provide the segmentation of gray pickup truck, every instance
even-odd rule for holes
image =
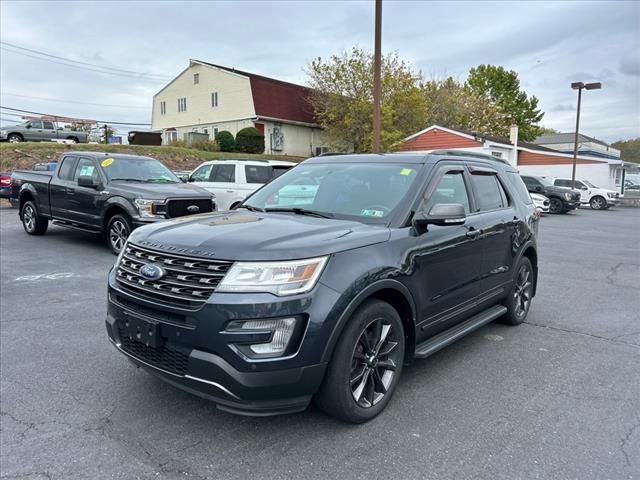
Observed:
[[[76,143],[88,143],[88,136],[87,132],[67,130],[57,126],[55,122],[44,120],[31,120],[24,123],[17,125],[3,127],[0,130],[0,141],[8,141],[14,143],[27,141],[31,142],[61,140],[67,140]]]

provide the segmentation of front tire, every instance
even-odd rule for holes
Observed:
[[[507,313],[501,318],[501,322],[511,325],[518,325],[524,322],[528,314],[533,296],[534,276],[534,271],[530,260],[526,257],[522,257],[518,263],[515,272],[516,272],[512,288],[511,288],[504,304],[507,308]]]
[[[30,200],[23,204],[20,212],[20,216],[25,232],[30,235],[44,235],[48,228],[48,220],[40,216],[34,202]]]
[[[106,235],[106,239],[109,247],[114,254],[119,254],[126,242],[126,241],[132,230],[131,222],[127,216],[122,214],[116,214],[111,217],[107,225]]]
[[[405,346],[405,340],[402,322],[396,310],[386,302],[372,299],[367,301],[354,313],[342,334],[336,347],[321,388],[315,399],[316,404],[325,412],[344,421],[352,423],[363,423],[372,419],[384,409],[393,395],[402,371]]]
[[[555,214],[559,214],[564,212],[564,207],[563,203],[560,199],[556,198],[551,198],[550,201],[550,213]]]
[[[599,196],[594,196],[590,201],[590,207],[595,210],[599,210],[606,209],[607,204],[605,199],[603,197]]]
[[[23,142],[23,137],[19,134],[10,134],[7,138],[10,143],[19,143]]]

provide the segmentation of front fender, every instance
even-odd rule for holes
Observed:
[[[107,212],[111,208],[116,206],[122,209],[132,218],[138,216],[138,212],[135,210],[130,201],[123,197],[118,196],[114,196],[107,199],[104,203],[101,210],[101,218],[104,219]]]
[[[325,347],[322,357],[322,362],[329,362],[333,354],[334,349],[339,338],[346,325],[353,314],[366,300],[382,290],[393,290],[402,295],[409,305],[411,309],[412,323],[414,327],[413,332],[404,332],[411,338],[415,340],[416,308],[412,294],[404,284],[397,280],[388,278],[378,280],[370,284],[353,296],[349,296],[347,291],[343,296],[344,301],[339,302],[340,308],[346,304],[333,328]],[[413,345],[406,346],[413,351]]]

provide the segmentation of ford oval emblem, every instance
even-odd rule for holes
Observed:
[[[146,264],[141,267],[139,271],[141,275],[144,279],[154,281],[159,280],[164,277],[165,273],[164,269],[158,265],[152,264]]]
[[[191,205],[187,207],[187,211],[191,213],[195,213],[199,212],[200,209],[199,206],[195,205]]]

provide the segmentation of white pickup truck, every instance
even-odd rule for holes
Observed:
[[[287,161],[230,159],[228,160],[217,160],[205,162],[196,168],[189,176],[188,181],[215,194],[217,207],[219,211],[231,209],[238,205],[248,196],[263,185],[269,182],[297,164]]]
[[[589,205],[592,209],[596,210],[607,209],[620,203],[619,193],[613,190],[601,188],[584,179],[579,180],[575,179],[575,188],[580,191],[581,196],[580,201],[583,206]],[[555,186],[572,188],[572,180],[568,178],[556,178],[552,181]]]

